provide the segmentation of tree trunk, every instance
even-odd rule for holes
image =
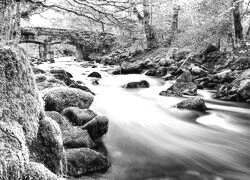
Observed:
[[[234,25],[235,37],[236,43],[241,43],[243,39],[243,30],[241,22],[240,6],[241,1],[240,3],[238,0],[233,0],[233,19]]]
[[[150,19],[149,4],[148,0],[143,0],[143,13],[144,15],[143,20],[145,33],[146,37],[147,45],[147,49],[151,49],[155,47],[156,47],[156,39],[154,31],[151,25],[150,24]]]

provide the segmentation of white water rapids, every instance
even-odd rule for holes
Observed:
[[[62,58],[49,66],[59,66],[64,68],[73,75],[75,80],[83,81],[95,94],[94,102],[90,108],[101,115],[106,115],[110,120],[108,133],[102,139],[103,144],[100,148],[101,152],[106,152],[111,161],[112,165],[107,172],[91,175],[89,179],[135,180],[145,179],[150,180],[250,180],[250,105],[242,103],[235,103],[219,101],[211,98],[212,92],[204,90],[198,92],[199,96],[203,97],[208,108],[207,113],[200,113],[193,111],[176,109],[174,105],[185,98],[167,97],[159,96],[159,92],[166,89],[170,82],[166,82],[159,79],[150,77],[143,75],[112,75],[105,71],[110,67],[84,68],[77,63],[69,60],[69,58]],[[138,80],[147,80],[150,84],[150,88],[142,89],[127,89],[121,88],[125,83]],[[93,71],[97,71],[102,75],[102,79],[98,80],[100,84],[95,86],[91,84],[91,79],[86,76]],[[46,64],[39,66],[43,68],[49,68]]]

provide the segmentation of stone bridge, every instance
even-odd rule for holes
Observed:
[[[97,33],[89,31],[83,31],[71,29],[58,29],[54,28],[36,27],[21,27],[21,38],[19,43],[33,43],[39,45],[39,54],[41,58],[53,58],[54,51],[53,50],[53,45],[58,44],[68,44],[72,45],[76,47],[76,60],[82,60],[88,57],[89,54],[94,52],[109,51],[115,39],[113,34],[107,33]]]

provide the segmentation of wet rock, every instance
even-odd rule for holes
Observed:
[[[99,153],[88,148],[80,148],[78,149],[68,149],[66,150],[67,166],[67,173],[69,176],[78,177],[83,176],[84,174],[108,169],[110,167],[110,163],[107,158]]]
[[[69,85],[69,87],[79,89],[84,91],[87,92],[92,93],[90,94],[95,95],[95,93],[93,92],[86,86],[73,81],[72,80],[72,84]]]
[[[59,125],[55,121],[48,117],[46,117],[40,121],[39,131],[38,134],[39,140],[38,144],[35,144],[33,148],[35,148],[38,154],[40,155],[38,161],[41,162],[49,169],[54,173],[60,173],[61,167],[61,162],[63,158],[64,154],[64,150],[63,146],[62,135]]]
[[[106,132],[107,134],[108,127],[108,123],[109,121],[107,117],[103,116],[96,116],[96,117],[87,123],[83,126],[82,125],[82,129],[86,129],[90,135],[90,136],[93,140],[97,140],[95,139],[102,137]]]
[[[47,72],[39,68],[35,67],[32,68],[34,74],[45,74]]]
[[[140,64],[133,63],[123,62],[121,65],[121,74],[140,74],[142,72],[142,68]]]
[[[160,77],[166,75],[167,73],[167,68],[165,67],[160,67],[156,70],[155,75]]]
[[[34,162],[29,162],[26,168],[25,173],[25,174],[22,180],[36,180],[34,179],[39,180],[58,180],[57,176],[46,168],[43,164]]]
[[[71,79],[73,76],[62,68],[58,67],[56,67],[50,70],[51,75],[52,73],[54,77],[59,80],[64,82],[65,84],[69,86],[71,83],[72,85],[72,81]]]
[[[152,69],[148,70],[145,74],[145,75],[150,76],[156,76],[156,69]]]
[[[165,91],[160,92],[160,95],[165,96],[172,96],[176,97],[184,95],[194,96],[197,95],[197,90],[198,88],[196,84],[192,82],[177,82],[174,84],[169,88]]]
[[[166,81],[174,80],[175,78],[176,77],[170,74],[167,75],[162,78]]]
[[[191,73],[188,71],[184,71],[177,79],[175,83],[165,91],[160,92],[160,95],[165,96],[179,96],[186,95],[193,96],[197,95],[197,90],[198,88],[196,84],[192,82],[193,79]]]
[[[64,110],[65,108],[70,107],[77,107],[82,108],[84,109],[89,107],[92,103],[94,99],[93,95],[90,94],[90,93],[83,91],[79,89],[64,87],[57,87],[49,90],[44,94],[43,98],[45,102],[45,110],[48,111],[55,111],[60,112]]]
[[[68,119],[73,125],[78,126],[82,126],[91,120],[95,117],[97,116],[97,114],[91,110],[87,109],[83,109],[76,107],[67,107],[69,108],[65,108],[62,112],[62,116],[63,115],[68,118]]]
[[[99,85],[99,81],[97,80],[93,80],[91,84],[96,86]]]
[[[43,74],[39,74],[35,75],[35,77],[36,83],[40,83],[46,81],[47,77]]]
[[[165,91],[162,91],[158,94],[162,96],[177,97],[182,97],[182,94],[180,92],[171,90],[172,89],[169,89]]]
[[[124,88],[130,89],[133,88],[149,88],[150,85],[149,84],[146,80],[140,80],[142,81],[134,82],[130,82],[125,85],[124,84]]]
[[[112,74],[115,75],[121,74],[121,69],[116,69],[112,71]]]
[[[192,97],[194,98],[189,98],[185,100],[182,101],[176,105],[177,108],[182,109],[188,109],[200,111],[206,111],[207,108],[205,104],[204,100],[198,97]]]
[[[101,73],[95,72],[93,72],[89,74],[88,77],[101,78],[102,78],[100,74]]]
[[[86,147],[91,148],[95,146],[95,144],[88,133],[87,130],[83,130],[79,128],[72,128],[69,130],[67,130],[63,132],[63,145],[67,148],[75,148]]]

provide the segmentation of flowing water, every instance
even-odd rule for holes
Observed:
[[[112,75],[108,72],[110,67],[100,66],[94,69],[81,67],[78,63],[71,61],[67,58],[56,62],[53,66],[60,66],[65,68],[69,72],[73,74],[75,80],[83,81],[92,91],[96,93],[94,102],[90,108],[101,115],[106,115],[110,120],[108,133],[103,138],[99,146],[99,150],[110,158],[112,165],[107,172],[90,175],[91,179],[132,180],[232,180],[250,180],[250,105],[242,103],[225,102],[213,99],[212,96],[213,92],[205,90],[199,91],[198,95],[204,99],[208,108],[207,113],[201,113],[193,111],[176,109],[174,105],[185,98],[168,97],[158,96],[159,92],[166,89],[171,83],[143,75]],[[144,79],[150,83],[150,88],[142,89],[127,89],[121,88],[125,83]],[[92,71],[98,71],[102,76],[97,87],[91,84],[92,79],[86,77]]]

